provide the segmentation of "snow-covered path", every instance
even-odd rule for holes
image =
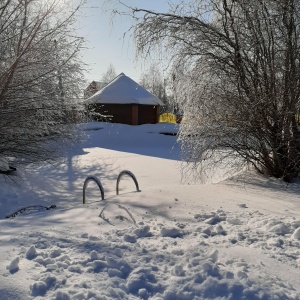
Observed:
[[[99,130],[89,131],[90,138],[81,150],[73,151],[66,163],[55,166],[28,167],[23,180],[13,187],[1,177],[0,246],[0,299],[172,299],[300,299],[300,232],[299,185],[286,186],[280,181],[244,174],[213,184],[181,184],[180,165],[175,137],[154,134],[159,130],[158,126],[134,127],[116,125],[112,131],[110,127]],[[2,219],[17,207],[33,204],[57,205],[56,209],[25,214],[13,219]],[[87,205],[82,205],[82,185],[87,175],[95,175],[99,177],[105,190],[105,201],[98,201],[101,195],[95,184],[90,183],[87,189]],[[136,192],[132,179],[125,177],[120,182],[120,196],[115,193],[117,176],[124,168],[132,171],[137,177],[142,192]],[[143,156],[144,138],[152,141],[152,157],[149,148]],[[124,137],[118,151],[116,138],[120,133]],[[105,148],[98,147],[101,140],[106,140]],[[168,151],[173,153],[172,160],[165,157]]]

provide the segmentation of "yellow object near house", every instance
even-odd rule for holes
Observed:
[[[159,117],[159,122],[163,122],[176,124],[176,116],[174,114],[170,113],[163,113],[165,114],[161,114]]]

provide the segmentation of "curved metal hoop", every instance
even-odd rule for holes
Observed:
[[[137,180],[135,176],[132,172],[127,170],[122,170],[124,171],[121,171],[117,179],[116,189],[116,193],[118,196],[119,192],[119,184],[120,180],[123,175],[129,175],[133,180],[135,184],[137,191],[138,192],[140,192],[139,186]]]
[[[6,216],[6,218],[13,218],[17,216],[18,216],[24,212],[37,211],[48,210],[57,208],[56,207],[56,205],[52,205],[48,207],[39,205],[34,205],[26,207],[25,207],[18,210],[16,212]]]
[[[95,176],[88,176],[85,180],[83,187],[83,203],[84,205],[86,201],[85,200],[85,191],[89,181],[95,181],[98,186],[101,193],[101,197],[103,201],[104,199],[104,190],[102,185],[99,179]]]

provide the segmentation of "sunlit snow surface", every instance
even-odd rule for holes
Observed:
[[[101,123],[91,123],[78,128],[88,134],[84,144],[73,146],[64,162],[51,165],[28,166],[17,170],[20,177],[15,177],[13,182],[5,177],[0,177],[0,256],[0,299],[157,299],[300,299],[300,189],[298,184],[287,185],[279,180],[263,178],[251,172],[239,174],[221,181],[214,178],[208,184],[195,184],[182,178],[179,146],[176,142],[176,136],[160,134],[160,132],[176,132],[177,128],[169,124],[133,126]],[[87,204],[82,205],[82,189],[85,178],[90,175],[98,177],[105,189],[105,200],[101,201],[100,192],[95,183],[90,182],[86,190]],[[28,212],[9,219],[4,218],[20,208],[32,205],[57,205],[55,209]],[[137,178],[141,192],[137,192],[131,178],[123,177],[120,182],[120,194],[116,196],[116,180],[121,170],[130,170]]]

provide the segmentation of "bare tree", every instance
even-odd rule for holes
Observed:
[[[148,70],[145,72],[141,74],[140,81],[139,83],[146,89],[159,98],[163,100],[165,92],[164,83],[164,79],[162,74],[157,64],[151,64]]]
[[[115,68],[113,65],[114,64],[110,64],[107,70],[102,76],[101,80],[100,81],[107,84],[109,83],[117,76]]]
[[[82,38],[76,36],[73,26],[76,13],[80,7],[70,10],[70,6],[64,6],[63,2],[59,0],[44,1],[38,0],[3,0],[0,5],[0,105],[0,157],[11,157],[20,161],[36,161],[54,158],[59,151],[58,144],[53,142],[62,136],[66,138],[74,138],[74,133],[67,124],[73,122],[77,115],[78,101],[81,90],[83,64],[78,57],[83,42]]]
[[[168,54],[167,58],[173,62],[174,75],[177,93],[176,98],[184,112],[185,122],[181,128],[181,137],[190,160],[201,165],[208,157],[218,157],[219,161],[239,162],[240,166],[251,164],[260,172],[289,181],[298,176],[300,167],[300,134],[298,124],[299,120],[300,80],[300,50],[299,46],[300,36],[300,2],[295,0],[254,0],[250,1],[240,0],[190,0],[170,8],[169,13],[159,13],[142,9],[132,8],[132,12],[137,20],[135,35],[138,51],[143,54],[152,52],[158,44]]]
[[[142,86],[160,99],[161,99],[164,104],[161,108],[161,112],[173,112],[175,111],[174,107],[172,91],[171,84],[170,73],[165,77],[161,71],[158,63],[152,63],[148,69],[143,73],[141,75],[139,83]]]

